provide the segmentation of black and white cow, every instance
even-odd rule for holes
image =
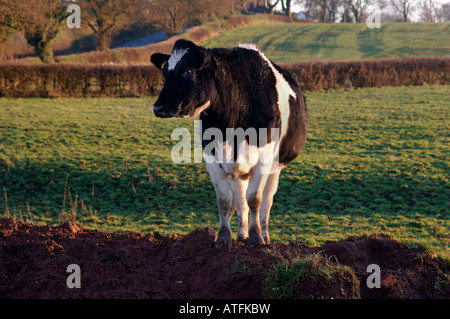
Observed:
[[[153,109],[156,116],[163,118],[200,116],[204,151],[211,140],[206,139],[203,133],[209,128],[219,129],[226,136],[227,129],[244,129],[254,128],[258,132],[265,127],[267,134],[265,142],[258,137],[256,148],[247,148],[243,158],[230,139],[225,139],[204,157],[210,156],[206,166],[215,188],[220,219],[216,247],[224,244],[231,246],[231,233],[230,220],[234,203],[238,213],[238,224],[237,241],[248,240],[249,245],[269,243],[269,214],[277,188],[281,170],[296,158],[305,143],[308,127],[307,113],[305,99],[298,85],[290,73],[276,65],[252,44],[242,44],[234,48],[222,48],[206,49],[186,40],[178,40],[174,45],[171,55],[156,53],[152,55],[151,60],[162,71],[165,78],[165,83]],[[277,157],[277,161],[262,161],[263,153],[269,147]],[[223,151],[227,161],[217,161],[219,153]],[[272,129],[278,129],[277,140],[272,137]],[[234,145],[233,157],[230,161],[230,150]],[[247,137],[242,143],[250,144]]]

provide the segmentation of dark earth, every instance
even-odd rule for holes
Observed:
[[[297,255],[301,256],[319,252],[334,262],[352,267],[359,281],[357,287],[338,278],[331,282],[312,277],[299,283],[295,288],[292,298],[347,298],[446,299],[450,298],[450,285],[448,280],[449,266],[440,259],[427,254],[422,247],[412,248],[383,234],[349,238],[336,242],[330,241],[319,247],[290,243],[274,243],[251,248],[242,243],[233,242],[233,248],[213,248],[216,234],[211,227],[201,227],[182,237],[175,235],[168,237],[157,233],[153,234],[125,233],[121,232],[107,233],[80,228],[76,223],[70,221],[58,226],[36,226],[10,218],[0,220],[0,298],[22,299],[26,298],[65,299],[94,298],[212,299],[264,299],[262,284],[273,265],[290,256]],[[369,264],[378,264],[381,270],[381,287],[369,289],[366,282],[371,273],[366,271]],[[71,263],[79,265],[81,272],[81,288],[68,288],[66,281],[71,274],[67,269]]]

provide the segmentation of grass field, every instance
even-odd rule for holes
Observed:
[[[0,99],[0,216],[14,216],[25,221],[54,224],[70,219],[87,228],[111,231],[159,232],[166,235],[187,233],[197,227],[210,225],[217,230],[218,222],[215,194],[204,164],[174,164],[171,160],[171,149],[179,140],[171,140],[171,131],[178,127],[185,127],[193,132],[193,119],[160,120],[153,116],[152,107],[155,97],[122,99]],[[270,230],[274,241],[294,241],[314,245],[355,235],[384,232],[410,245],[420,244],[444,257],[449,259],[450,219],[449,202],[450,198],[449,165],[450,112],[448,101],[450,86],[422,86],[315,92],[306,92],[310,123],[310,131],[306,145],[298,159],[284,170],[272,212]],[[231,222],[235,233],[237,221],[235,216]]]
[[[238,29],[226,31],[215,37],[206,41],[202,44],[207,47],[233,47],[241,43],[255,43],[268,57],[277,62],[295,62],[309,60],[343,60],[381,58],[393,58],[411,56],[439,56],[450,55],[450,23],[386,23],[377,28],[369,29],[365,23],[357,24],[297,24],[271,23],[269,24],[259,24]]]

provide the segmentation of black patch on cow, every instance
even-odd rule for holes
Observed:
[[[278,93],[276,89],[276,77],[268,64],[257,51],[240,47],[207,49],[200,47],[189,41],[181,39],[174,44],[174,50],[184,49],[188,50],[178,63],[173,71],[167,71],[167,62],[163,68],[163,73],[166,78],[165,84],[155,105],[163,105],[165,113],[161,116],[182,116],[205,104],[209,99],[210,107],[200,114],[200,118],[202,122],[202,144],[204,149],[211,141],[203,138],[203,134],[207,128],[219,128],[225,143],[227,128],[255,129],[258,137],[258,146],[262,146],[260,142],[259,128],[267,129],[267,142],[271,141],[270,128],[281,128],[281,116],[278,104]],[[305,143],[308,124],[305,99],[298,85],[290,73],[272,62],[273,66],[279,71],[295,93],[297,98],[290,96],[289,101],[290,114],[288,120],[288,127],[285,135],[281,141],[280,148],[279,161],[284,164],[291,162],[298,154]]]
[[[170,55],[160,53],[156,53],[151,56],[151,61],[155,66],[161,70],[162,70],[163,67],[162,66],[170,57]]]
[[[233,49],[212,49],[210,53],[211,59],[209,68],[214,70],[209,81],[213,83],[213,92],[210,96],[211,100],[210,110],[201,114],[201,119],[204,123],[202,128],[214,127],[220,129],[225,141],[226,135],[226,128],[241,128],[245,130],[249,128],[255,128],[258,138],[258,146],[260,146],[259,128],[267,128],[267,141],[271,142],[270,129],[281,126],[281,115],[277,106],[278,97],[275,86],[276,82],[275,76],[266,61],[262,59],[258,52],[241,48]]]

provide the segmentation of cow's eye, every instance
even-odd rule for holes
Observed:
[[[193,71],[190,69],[188,69],[184,71],[184,74],[189,74]]]

